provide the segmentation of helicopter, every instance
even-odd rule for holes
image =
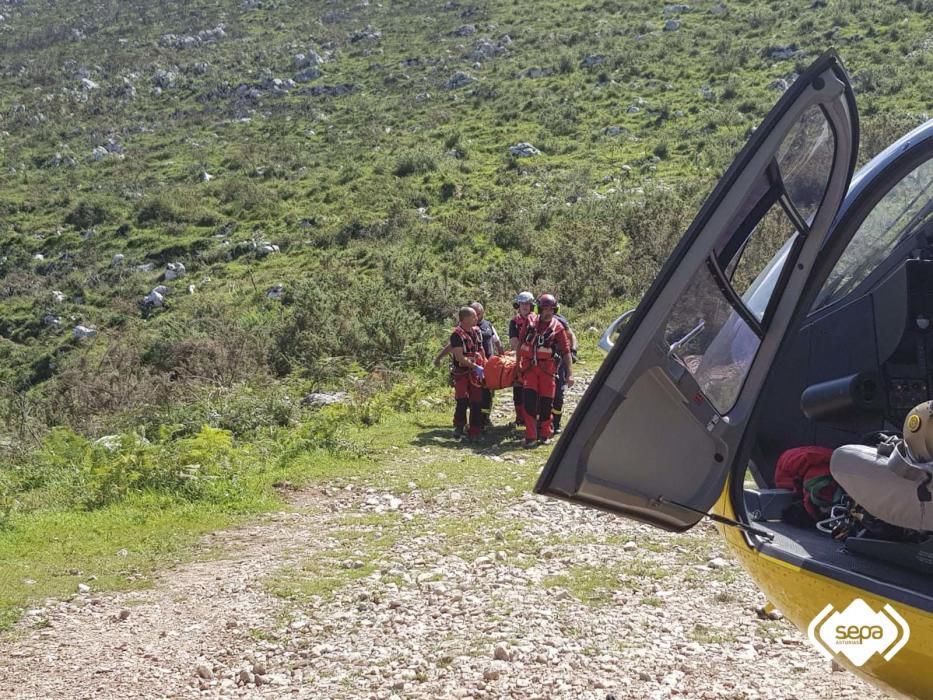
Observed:
[[[607,511],[670,531],[684,532],[705,518],[712,519],[728,548],[769,600],[827,656],[895,697],[933,698],[933,537],[909,543],[850,537],[842,543],[825,529],[781,519],[794,493],[776,486],[775,468],[782,452],[802,445],[834,449],[860,444],[873,430],[896,434],[912,407],[933,397],[933,119],[897,140],[855,173],[859,132],[855,97],[841,59],[831,50],[816,60],[783,94],[717,184],[637,307],[612,322],[600,342],[606,357],[543,468],[534,492]]]

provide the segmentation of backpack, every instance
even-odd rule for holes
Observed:
[[[788,449],[779,456],[775,469],[774,480],[777,488],[793,491],[798,502],[802,502],[803,508],[814,522],[824,519],[832,506],[840,502],[844,493],[832,476],[830,470],[830,460],[834,450],[818,446],[807,446]]]

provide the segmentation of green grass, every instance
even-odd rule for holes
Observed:
[[[613,599],[613,593],[620,588],[619,576],[620,572],[610,567],[598,567],[581,565],[570,567],[565,573],[543,577],[541,585],[546,588],[563,588],[579,601],[592,606],[597,606],[611,603]]]
[[[0,630],[7,628],[18,619],[20,612],[31,601],[51,597],[67,597],[78,592],[78,583],[88,584],[93,591],[127,590],[151,586],[151,572],[176,560],[184,560],[193,556],[192,546],[199,535],[230,525],[239,519],[237,515],[222,509],[201,504],[183,503],[164,498],[138,496],[117,505],[90,512],[36,512],[17,520],[13,528],[0,532]]]
[[[713,644],[722,644],[735,642],[735,634],[702,624],[695,624],[689,632],[687,636],[694,641],[704,645]]]

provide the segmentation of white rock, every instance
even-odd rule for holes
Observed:
[[[196,667],[196,674],[201,678],[207,680],[212,680],[214,676],[212,669],[207,664],[203,663],[199,663]]]
[[[529,157],[539,155],[540,151],[530,143],[525,142],[521,142],[509,147],[510,154],[515,157]]]
[[[179,262],[174,263],[167,263],[164,275],[165,280],[170,281],[183,276],[187,273],[184,264]]]
[[[111,266],[114,267],[121,266],[124,262],[125,258],[125,254],[116,253],[118,254],[113,255],[111,261]]]
[[[73,336],[75,339],[94,338],[97,334],[97,330],[83,325],[78,325],[73,328]]]
[[[164,303],[164,296],[158,292],[152,291],[143,298],[142,305],[149,308],[161,308]]]

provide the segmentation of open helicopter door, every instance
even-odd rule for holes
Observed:
[[[845,72],[835,52],[822,55],[784,94],[729,168],[668,260],[610,352],[558,442],[535,487],[536,492],[590,505],[671,530],[684,531],[697,523],[721,495],[753,407],[828,230],[845,195],[855,164],[858,139],[854,97]]]

